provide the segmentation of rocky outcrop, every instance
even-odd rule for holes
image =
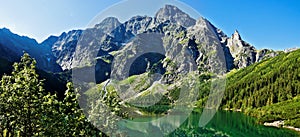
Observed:
[[[56,59],[56,62],[61,66],[63,70],[70,69],[72,64],[72,59],[73,61],[74,54],[77,44],[78,40],[82,33],[82,30],[74,30],[67,33],[63,33],[58,37],[56,42],[51,46],[52,53],[53,53]],[[51,39],[51,37],[49,37],[48,40],[49,42]]]
[[[242,39],[238,31],[236,30],[232,36],[233,37],[228,38],[227,41],[226,45],[229,49],[231,54],[234,59],[234,66],[237,68],[242,68],[248,66],[256,61],[256,49],[252,46],[244,41]]]
[[[242,39],[238,31],[236,30],[232,35],[230,38],[225,39],[223,43],[226,46],[224,47],[228,47],[230,53],[233,58],[233,64],[234,68],[243,68],[267,58],[276,56],[278,53],[272,50],[266,49],[258,50],[253,46],[252,46],[248,43],[242,40]]]
[[[286,53],[294,51],[300,49],[297,47],[292,48],[284,49],[285,54]]]
[[[259,62],[265,59],[274,57],[278,55],[279,53],[280,55],[280,51],[276,51],[269,49],[264,49],[260,50],[257,50],[256,55],[256,61],[254,62]]]
[[[217,71],[215,70],[221,71],[217,73],[219,73],[226,72],[227,68],[226,67],[226,60],[223,48],[217,33],[215,32],[215,28],[209,21],[202,17],[197,21],[196,25],[195,25],[188,30],[188,37],[191,41],[192,39],[197,46],[197,48],[199,53],[199,57],[196,60],[198,66],[201,72],[202,71]]]
[[[265,122],[264,125],[265,126],[269,126],[281,128],[281,127],[284,128],[285,128],[297,131],[298,132],[300,132],[300,128],[298,128],[291,126],[286,126],[284,121],[282,120],[278,121],[276,121],[269,123]]]
[[[112,75],[113,79],[122,80],[126,78],[131,75],[135,75],[144,73],[148,70],[151,69],[154,64],[157,63],[165,58],[165,50],[163,46],[163,42],[162,35],[160,34],[138,34],[134,40],[130,42],[115,55],[114,61],[112,65]]]

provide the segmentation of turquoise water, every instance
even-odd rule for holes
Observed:
[[[193,111],[190,115],[185,115],[187,114],[183,112],[170,115],[168,119],[162,120],[158,122],[155,121],[163,117],[155,116],[140,117],[132,120],[135,124],[130,122],[121,126],[124,129],[126,129],[126,134],[130,136],[149,136],[153,137],[160,136],[178,136],[182,137],[189,136],[202,136],[225,137],[229,136],[238,137],[300,137],[300,133],[290,130],[281,128],[271,127],[267,127],[256,123],[256,120],[239,112],[221,111],[217,111],[211,120],[203,127],[199,127],[199,121],[201,116],[202,110],[198,109]]]

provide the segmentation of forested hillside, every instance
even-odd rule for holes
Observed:
[[[300,94],[300,50],[288,53],[283,53],[276,57],[265,60],[259,63],[254,64],[238,71],[229,73],[226,83],[227,83],[226,92],[224,97],[223,102],[224,107],[229,108],[247,108],[260,107],[288,100]]]
[[[71,73],[71,71],[67,71],[56,73],[47,72],[43,70],[39,69],[36,69],[36,73],[38,74],[38,78],[45,81],[43,81],[45,90],[48,91],[49,91],[54,94],[55,92],[59,98],[62,99],[64,96],[64,91],[67,89],[66,86],[65,86],[70,79]],[[13,70],[13,66],[12,68],[13,63],[5,59],[1,58],[0,59],[0,75],[1,77],[6,74],[6,75],[11,73]]]
[[[7,59],[0,58],[0,65],[1,63],[0,68],[0,76],[1,76],[6,73],[10,73],[12,69],[12,63],[6,60]]]
[[[259,122],[265,122],[284,121],[284,126],[289,126],[300,127],[300,96],[298,96],[290,100],[285,101],[271,105],[265,106],[260,108],[252,109],[246,112],[246,113],[250,115],[258,118]]]
[[[300,50],[298,50],[288,53],[282,53],[276,57],[268,59],[237,71],[232,71],[227,75],[226,88],[222,103],[223,108],[242,109],[240,110],[247,112],[248,110],[250,114],[259,118],[263,122],[268,121],[283,120],[287,120],[289,125],[297,125],[299,128],[300,118],[300,110],[299,99],[296,97],[300,95]]]

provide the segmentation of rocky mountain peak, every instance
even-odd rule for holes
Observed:
[[[8,28],[4,27],[5,28],[1,28],[0,31],[3,32],[7,32],[11,33],[11,32]]]
[[[235,30],[235,31],[232,36],[233,39],[236,40],[242,40],[240,35],[238,31],[239,30]]]
[[[108,17],[104,19],[101,23],[106,23],[104,24],[109,23],[113,23],[120,24],[119,20],[117,19],[119,18],[113,17]]]
[[[121,24],[117,18],[115,17],[108,17],[104,19],[101,23],[97,24],[96,24],[94,28],[102,30],[106,32],[106,31],[110,31],[119,26],[120,24],[121,26]]]
[[[52,47],[55,42],[57,42],[58,38],[57,36],[51,36],[53,35],[50,36],[45,40],[41,43],[39,44],[44,45],[50,47]]]
[[[12,38],[15,39],[19,39],[20,37],[20,41],[30,43],[30,45],[36,45],[37,43],[38,42],[34,39],[26,36],[21,36],[14,33],[9,29],[4,27],[5,28],[0,29],[0,40],[1,38],[4,39],[4,37]],[[26,46],[30,46],[28,45],[23,45]],[[22,45],[21,43],[20,45]]]
[[[58,72],[62,70],[61,69],[59,65],[55,63],[55,58],[52,56],[51,49],[49,46],[40,45],[35,39],[27,37],[28,36],[21,36],[17,34],[13,33],[8,29],[6,28],[2,28],[4,29],[0,29],[0,46],[1,44],[0,48],[0,58],[6,59],[8,61],[13,62],[18,61],[23,54],[24,51],[28,53],[31,57],[35,58],[37,62],[37,67],[46,71],[54,72]]]
[[[292,48],[284,49],[284,52],[288,53],[299,49],[299,47],[294,47]]]
[[[194,25],[196,24],[196,20],[192,18],[187,14],[175,6],[171,5],[166,5],[158,11],[155,16],[156,19],[160,22],[170,21],[171,23],[175,23],[181,25],[185,27],[189,27]]]

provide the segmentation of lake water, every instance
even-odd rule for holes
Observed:
[[[201,116],[202,110],[198,109],[193,111],[190,115],[186,115],[183,110],[183,112],[170,115],[170,117],[166,119],[158,121],[157,120],[163,117],[153,116],[142,117],[136,118],[131,121],[135,123],[127,122],[120,124],[123,129],[126,129],[127,135],[132,136],[136,136],[140,137],[145,136],[149,136],[153,137],[160,136],[183,136],[181,137],[190,136],[202,136],[225,137],[229,136],[238,137],[300,137],[300,133],[290,130],[281,128],[271,127],[267,127],[256,123],[255,119],[251,117],[245,115],[239,112],[221,111],[217,111],[211,120],[203,127],[199,127],[199,121]]]

